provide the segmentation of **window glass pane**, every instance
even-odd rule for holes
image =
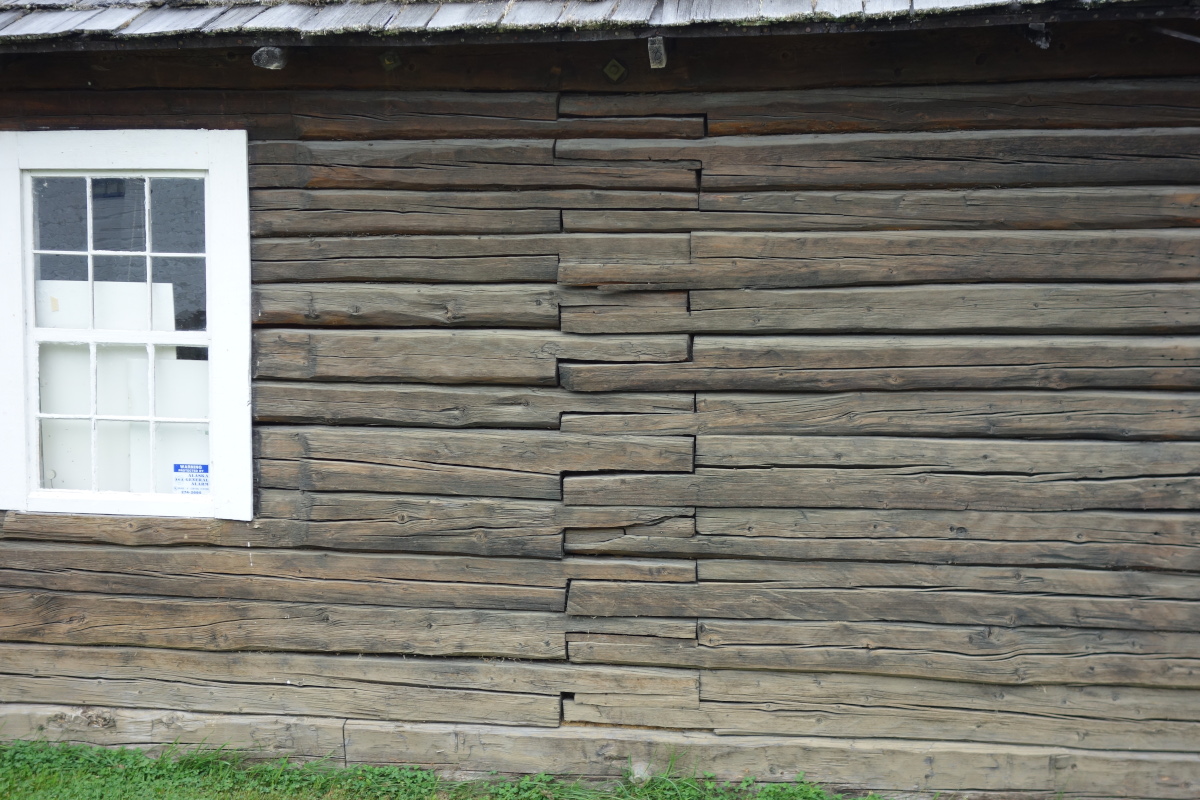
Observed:
[[[85,329],[91,327],[91,305],[88,280],[88,260],[86,255],[37,254],[35,258],[35,318],[38,327],[72,328]]]
[[[148,422],[131,422],[98,420],[96,433],[97,487],[101,491],[152,492],[150,445],[150,427]]]
[[[43,413],[56,414],[89,414],[91,406],[90,389],[90,354],[88,345],[49,344],[44,342],[39,348],[39,371],[40,409]]]
[[[86,205],[86,178],[33,178],[34,221],[34,249],[49,250],[87,251]]]
[[[209,494],[209,448],[208,425],[204,423],[157,423],[154,463],[155,488],[158,493],[190,494]]]
[[[145,219],[145,180],[140,178],[91,178],[92,188],[93,250],[142,251],[146,250]]]
[[[42,488],[87,490],[91,488],[91,421],[87,419],[42,419],[41,427]]]
[[[155,257],[153,261],[154,301],[154,330],[202,331],[206,329],[206,294],[205,259],[188,257]]]
[[[208,349],[203,347],[157,347],[155,359],[155,415],[161,417],[206,419],[208,415]]]
[[[157,178],[151,180],[151,246],[154,251],[164,253],[204,253],[204,179]]]
[[[102,345],[97,347],[97,413],[102,415],[139,416],[149,415],[149,397],[148,386],[149,378],[147,349],[143,346],[110,346]]]
[[[106,256],[98,255],[94,257],[93,269],[95,300],[95,328],[110,330],[147,330],[149,323],[149,300],[146,279],[146,258],[142,256]]]

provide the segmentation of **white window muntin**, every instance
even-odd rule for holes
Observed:
[[[0,383],[0,508],[60,512],[251,519],[252,513],[252,481],[249,370],[249,247],[246,137],[242,131],[66,131],[0,133],[0,350],[9,375],[25,377]],[[156,254],[206,258],[207,331],[38,329],[34,322],[32,181],[37,177],[105,177],[205,178],[205,245],[202,253]],[[88,345],[94,371],[96,346],[125,344],[145,347],[152,372],[154,347],[207,347],[209,372],[209,495],[42,489],[38,433],[38,345],[55,342]],[[155,417],[158,422],[189,421],[194,418]],[[89,406],[93,418],[97,409],[94,396]],[[90,255],[94,244],[89,234],[87,245]],[[151,243],[144,254],[149,260]]]

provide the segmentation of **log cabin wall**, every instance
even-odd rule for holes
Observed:
[[[181,74],[179,90],[152,89],[142,64],[185,56],[22,56],[5,64],[0,126],[15,127],[247,127],[251,130],[258,516],[253,523],[7,514],[0,529],[0,716],[4,735],[144,746],[228,743],[270,756],[429,765],[457,773],[554,771],[600,777],[666,766],[778,781],[796,776],[860,788],[972,797],[1194,798],[1200,790],[1200,283],[1200,83],[1170,42],[1135,69],[1116,56],[1054,68],[1025,66],[928,85],[781,89],[770,69],[702,86],[637,72],[627,85],[596,92],[598,77],[569,61],[562,92],[539,88],[561,48],[511,92],[450,85],[443,72],[401,92],[315,86],[260,87],[292,77],[221,67]],[[802,81],[875,83],[876,63],[854,57]],[[68,77],[62,59],[102,68]]]

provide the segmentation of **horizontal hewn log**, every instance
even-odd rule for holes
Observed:
[[[1002,336],[894,336],[694,337],[691,362],[675,364],[632,365],[563,364],[560,369],[562,386],[577,391],[767,390],[772,391],[828,391],[946,389],[1008,389],[1131,388],[1189,389],[1200,386],[1200,340],[1194,337]]]
[[[782,589],[767,583],[710,582],[695,584],[658,584],[573,580],[566,605],[568,614],[630,616],[638,613],[657,616],[826,621],[886,621],[960,625],[979,624],[1008,627],[1025,626],[1066,626],[1188,632],[1200,625],[1200,603],[1183,600],[1001,593],[948,589],[935,592],[905,588],[837,589]]]
[[[763,588],[798,589],[898,588],[903,587],[953,591],[1033,593],[1055,596],[1068,595],[1195,600],[1200,598],[1200,576],[1177,573],[1151,573],[1139,571],[1106,571],[1078,569],[903,564],[837,561],[795,563],[786,561],[739,559],[704,559],[699,562],[697,575],[700,582],[743,582]]]
[[[567,477],[563,485],[564,501],[571,505],[602,505],[607,498],[620,497],[623,502],[656,502],[705,507],[872,508],[879,509],[899,508],[992,511],[1068,511],[1100,509],[1159,510],[1200,508],[1200,476],[1160,476],[1086,479],[1049,473],[1032,475],[976,474],[915,470],[903,467],[864,469],[809,468],[732,469],[699,468],[690,475],[607,475]]]
[[[610,414],[614,413],[669,414],[692,410],[694,402],[691,394],[635,393],[583,394],[552,388],[457,387],[447,386],[332,384],[303,382],[264,381],[254,384],[255,420],[262,422],[305,422],[331,424],[381,424],[439,428],[495,427],[530,429],[558,429],[562,416],[570,414]]]
[[[320,208],[317,202],[299,208],[283,209],[256,209],[251,213],[251,233],[257,237],[316,235],[481,234],[559,233],[561,227],[559,211],[548,209],[509,209],[505,210],[403,207],[373,211],[342,208]]]
[[[306,602],[318,597],[325,602],[376,606],[561,611],[569,567],[557,560],[499,559],[455,556],[337,553],[315,551],[196,548],[129,548],[6,541],[0,547],[4,555],[0,586],[65,591]],[[674,571],[678,580],[692,580],[692,562],[683,562],[677,567],[648,562],[636,572],[666,575]],[[583,573],[601,568],[582,564]],[[623,570],[615,561],[609,569]]]
[[[900,331],[1026,333],[1038,330],[1063,333],[1112,332],[1142,333],[1193,332],[1200,330],[1200,289],[1194,283],[1158,283],[1150,284],[994,284],[943,286],[908,286],[877,288],[692,291],[688,309],[646,315],[641,309],[613,306],[563,308],[562,330],[577,333],[741,332],[754,333],[828,332],[847,333]]]
[[[1092,751],[1054,747],[916,741],[901,739],[843,739],[818,737],[722,736],[699,732],[624,730],[607,727],[567,726],[557,729],[513,728],[348,721],[345,730],[347,763],[419,764],[441,769],[554,773],[617,778],[633,764],[653,774],[672,766],[684,774],[707,772],[720,781],[767,775],[773,780],[791,780],[803,774],[805,779],[891,791],[897,786],[928,792],[971,786],[973,790],[1063,792],[1075,797],[1095,796],[1148,797],[1189,800],[1200,782],[1200,758],[1186,753],[1135,753],[1124,751]]]
[[[629,696],[677,693],[698,697],[699,677],[695,671],[522,662],[507,660],[448,659],[341,656],[283,653],[221,653],[143,648],[82,647],[0,644],[0,672],[27,676],[94,677],[125,679],[144,677],[159,680],[206,680],[252,685],[262,684],[352,686],[362,683],[556,696],[563,692],[592,692],[613,690]]]
[[[895,676],[1005,685],[1115,685],[1200,689],[1200,640],[1195,634],[1046,627],[1007,628],[972,624],[952,626],[886,622],[791,622],[703,619],[700,624],[700,643],[642,636],[573,635],[568,645],[572,662],[719,669],[767,670]]]
[[[343,718],[348,715],[366,719],[410,719],[417,721],[489,722],[502,725],[531,724],[553,726],[560,720],[560,699],[543,696],[444,689],[372,683],[336,686],[279,684],[253,685],[191,677],[186,681],[143,678],[74,677],[9,675],[0,682],[0,701],[27,703],[66,703],[74,705],[101,705],[220,713],[293,714]]]
[[[1063,745],[1087,749],[1123,749],[1131,751],[1173,751],[1190,753],[1200,725],[1194,721],[1130,720],[1103,718],[1084,719],[1060,713],[1050,717],[1041,709],[1036,713],[1011,711],[1008,707],[975,711],[951,707],[925,707],[925,699],[916,689],[906,705],[886,705],[863,693],[861,689],[833,701],[769,700],[735,702],[706,701],[682,702],[643,696],[610,694],[577,694],[563,703],[563,722],[660,728],[712,730],[720,734],[756,734],[899,738],[908,737],[932,740],[1029,745]],[[1187,702],[1187,692],[1179,692],[1179,701]]]
[[[1200,442],[1017,441],[1011,440],[943,439],[908,437],[780,436],[698,436],[696,440],[696,465],[745,467],[782,466],[910,468],[916,471],[969,473],[1052,474],[1057,478],[1096,479],[1158,475],[1171,476],[1200,474]]]
[[[279,651],[369,653],[535,659],[560,659],[565,656],[564,615],[559,613],[366,606],[319,602],[295,603],[230,599],[213,600],[11,589],[0,589],[0,640],[68,645],[121,645],[221,651]]]
[[[562,262],[557,280],[566,285],[603,285],[611,288],[650,289],[795,288],[865,284],[1016,282],[1191,281],[1200,277],[1200,230],[1178,229],[1159,231],[937,231],[772,233],[698,232],[690,234],[573,234],[561,239]],[[633,244],[661,242],[660,249],[686,238],[691,246],[685,255],[679,243],[671,253],[638,259]]]
[[[568,159],[625,160],[645,166],[683,160],[699,160],[703,166],[702,185],[706,190],[760,190],[764,188],[875,187],[990,187],[1010,185],[1118,185],[1134,183],[1194,183],[1200,180],[1200,160],[1195,157],[1200,138],[1200,129],[1182,127],[1114,130],[1016,131],[959,131],[943,133],[861,133],[826,135],[726,136],[683,142],[644,140],[567,140],[556,143],[555,155]]]
[[[337,718],[192,713],[178,710],[151,710],[69,705],[0,703],[0,728],[5,739],[48,740],[63,744],[85,744],[138,749],[156,757],[168,752],[221,749],[242,754],[249,761],[277,761],[282,758],[300,762],[314,760],[333,766],[344,766],[343,721]]]
[[[929,436],[974,436],[1118,439],[1200,439],[1200,394],[1186,393],[1101,391],[991,392],[947,391],[943,392],[866,392],[835,394],[794,394],[702,393],[697,396],[696,411],[661,414],[619,413],[564,413],[561,424],[563,431],[592,434],[612,433],[693,435],[698,434],[789,434]]]
[[[275,284],[257,287],[254,294],[254,321],[259,324],[321,326],[558,328],[560,299],[567,294],[592,294],[586,290],[531,284],[441,285],[399,285],[309,283],[305,284]]]
[[[1193,78],[1163,78],[1159,79],[1084,81],[1041,81],[1033,83],[844,88],[772,91],[583,95],[565,93],[559,100],[559,114],[585,117],[705,113],[710,136],[887,131],[911,131],[1024,128],[1118,128],[1151,125],[1193,125],[1200,121],[1200,110],[1195,99],[1200,86]]]
[[[311,427],[267,427],[257,430],[261,486],[311,490],[404,491],[443,494],[525,497],[556,499],[559,495],[559,478],[563,472],[604,470],[689,471],[692,467],[692,440],[688,438],[591,436],[545,431],[390,429]]]
[[[649,137],[698,138],[704,135],[704,116],[659,116],[576,119],[566,118],[544,120],[482,119],[455,113],[436,116],[409,114],[403,105],[395,106],[393,112],[381,111],[375,102],[362,102],[361,110],[338,105],[321,114],[295,112],[295,133],[303,139],[414,139],[439,136],[536,136],[548,138],[617,137],[633,135]]]
[[[681,360],[687,357],[687,336],[633,337],[584,337],[550,331],[434,331],[306,332],[287,330],[262,330],[255,335],[256,352],[255,374],[264,378],[332,380],[347,379],[388,382],[479,383],[554,385],[557,379],[557,359],[657,361]]]

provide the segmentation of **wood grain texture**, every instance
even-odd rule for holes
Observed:
[[[558,142],[554,151],[559,158],[611,161],[624,159],[648,166],[682,160],[699,160],[703,166],[702,188],[719,191],[773,188],[967,187],[1083,185],[1117,185],[1133,183],[1193,183],[1200,179],[1200,161],[1194,157],[1200,129],[1183,127],[1115,130],[1006,131],[927,133],[857,133],[828,135],[722,136],[689,142],[583,139]]]
[[[932,592],[906,588],[822,589],[780,589],[769,583],[715,582],[669,585],[665,584],[573,581],[566,606],[569,614],[629,616],[638,613],[671,617],[704,616],[733,619],[788,619],[818,621],[884,621],[958,625],[981,624],[1005,627],[1046,626],[1194,632],[1200,613],[1200,604],[1192,601],[995,592],[949,589]]]
[[[0,635],[5,641],[65,645],[120,645],[220,651],[289,651],[341,653],[382,653],[416,655],[537,659],[563,659],[565,652],[563,615],[543,612],[414,608],[351,605],[326,602],[289,602],[227,599],[215,600],[48,591],[8,588],[0,590],[0,606],[4,607]]]
[[[412,763],[445,769],[537,771],[539,763],[547,772],[617,778],[631,762],[655,771],[671,760],[682,770],[708,771],[721,781],[766,773],[776,780],[793,780],[803,763],[805,778],[826,783],[854,774],[857,787],[904,787],[918,792],[969,785],[980,790],[1052,792],[1061,789],[1087,796],[1161,797],[1186,800],[1200,780],[1200,760],[1189,754],[1142,754],[1049,747],[1027,747],[880,739],[850,740],[818,737],[722,736],[699,732],[624,730],[606,727],[566,726],[556,729],[374,723],[350,721],[345,730],[348,763]]]
[[[1025,333],[1034,330],[1065,333],[1113,332],[1130,333],[1190,333],[1200,329],[1200,288],[1191,283],[1136,284],[1027,284],[929,285],[877,288],[690,291],[688,309],[650,315],[639,309],[611,306],[563,308],[562,330],[576,333],[746,332],[753,333],[975,332]]]
[[[679,412],[658,415],[629,413],[563,413],[561,430],[589,434],[616,433],[677,435],[714,434],[750,434],[1032,437],[1048,439],[1200,439],[1200,395],[1189,392],[1085,391],[963,391],[754,394],[742,392],[697,394],[695,413]]]
[[[373,284],[272,284],[256,288],[253,298],[254,323],[265,325],[391,327],[476,327],[559,328],[559,304],[563,295],[572,293],[572,289],[534,284],[430,285],[381,286]],[[587,290],[575,290],[582,295]]]
[[[569,285],[599,285],[617,289],[662,290],[746,288],[799,288],[862,284],[1194,281],[1200,276],[1200,233],[1189,228],[1157,231],[937,231],[770,233],[700,231],[690,234],[573,234],[564,238],[558,282]],[[675,249],[655,258],[625,254],[633,243],[661,241],[660,250],[673,241]]]
[[[1045,81],[1023,83],[894,87],[865,87],[790,91],[696,92],[592,95],[564,94],[559,101],[559,114],[588,117],[652,114],[705,113],[710,136],[857,132],[1027,128],[1119,128],[1149,125],[1193,125],[1200,121],[1200,109],[1196,104],[1197,82],[1192,77],[1143,80]]]
[[[687,356],[687,337],[581,337],[550,331],[433,331],[309,332],[266,329],[255,334],[255,376],[264,378],[401,382],[556,385],[558,357],[594,360],[668,361],[681,360]]]
[[[494,427],[524,429],[557,429],[564,415],[616,413],[656,414],[689,411],[695,406],[692,394],[636,393],[579,394],[556,388],[471,387],[263,381],[254,385],[255,420],[262,422],[396,425],[437,428]]]
[[[637,365],[565,364],[561,366],[562,386],[579,391],[662,391],[697,390],[838,391],[940,389],[1018,389],[1130,388],[1189,389],[1200,385],[1198,340],[1194,337],[1004,336],[848,336],[740,337],[694,336],[691,361],[677,364]]]
[[[1099,630],[1071,627],[1006,627],[969,622],[957,626],[892,622],[727,620],[701,619],[699,643],[665,638],[603,635],[572,636],[568,646],[572,662],[676,667],[683,668],[797,671],[807,673],[850,673],[868,676],[891,676],[1003,685],[1110,685],[1200,689],[1200,644],[1193,633]]]
[[[201,751],[222,748],[235,751],[252,761],[276,761],[281,758],[299,761],[320,761],[336,767],[344,765],[343,721],[335,718],[270,715],[237,715],[54,704],[0,703],[0,722],[6,739],[46,740],[68,744],[80,744],[137,749],[155,757],[182,748]]]

